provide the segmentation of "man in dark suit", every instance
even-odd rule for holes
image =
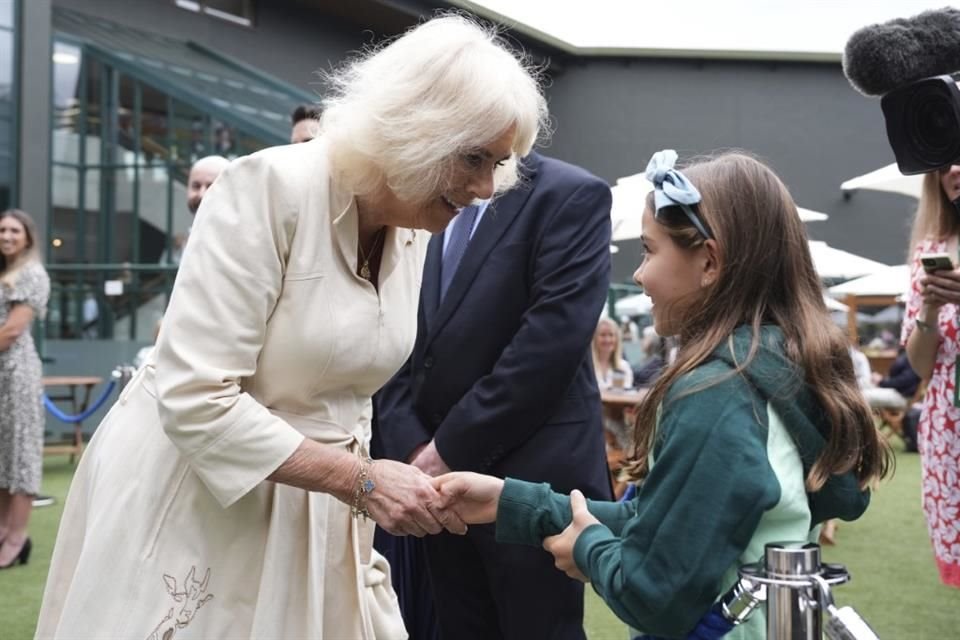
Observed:
[[[491,202],[463,210],[443,234],[430,239],[420,300],[418,337],[410,360],[376,397],[377,416],[373,446],[374,455],[410,462],[432,475],[460,469],[549,483],[559,492],[579,488],[589,497],[609,500],[611,493],[605,458],[600,399],[589,348],[608,290],[611,192],[606,183],[577,167],[533,153],[524,160],[520,185]],[[583,586],[555,569],[552,557],[540,548],[495,544],[493,526],[472,526],[465,537],[441,534],[423,539],[443,639],[548,638],[583,638]],[[409,562],[394,567],[395,571],[409,570]]]

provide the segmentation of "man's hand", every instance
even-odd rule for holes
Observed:
[[[418,468],[428,475],[436,477],[450,472],[450,469],[441,458],[435,446],[435,442],[432,440],[417,450],[409,463]]]
[[[502,479],[491,476],[469,472],[452,472],[433,479],[433,485],[440,495],[437,506],[444,511],[454,511],[465,524],[483,524],[495,522],[498,504],[504,483]]]
[[[583,494],[578,490],[574,490],[570,496],[573,520],[560,534],[545,538],[543,542],[543,548],[555,557],[555,566],[570,577],[583,582],[590,582],[588,578],[580,571],[575,562],[573,553],[576,542],[583,530],[599,522],[589,511]]]

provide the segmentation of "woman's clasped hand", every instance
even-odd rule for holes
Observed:
[[[455,534],[465,534],[467,529],[466,524],[452,507],[451,501],[443,497],[432,484],[432,478],[414,467],[398,462],[382,459],[374,462],[369,472],[376,488],[366,497],[366,506],[373,520],[384,529],[395,535],[413,535],[419,537],[429,534],[436,534],[444,529]]]

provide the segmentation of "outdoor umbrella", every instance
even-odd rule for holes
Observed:
[[[648,314],[653,306],[652,300],[644,293],[623,297],[615,303],[615,312],[618,317],[628,316],[633,317]]]
[[[830,247],[826,242],[810,240],[809,245],[812,258],[819,277],[823,280],[846,280],[874,273],[886,267],[884,264],[843,250]]]
[[[894,163],[841,183],[841,190],[846,193],[860,189],[864,189],[897,193],[919,199],[922,185],[922,175],[905,176],[901,174],[896,164]]]
[[[905,264],[885,267],[867,275],[830,287],[829,292],[831,296],[842,299],[849,295],[865,297],[870,296],[891,296],[900,297],[905,296],[909,289],[910,283],[910,266]]]

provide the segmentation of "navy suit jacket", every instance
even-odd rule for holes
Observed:
[[[601,405],[589,347],[606,298],[610,274],[611,193],[607,184],[580,168],[533,153],[523,160],[521,184],[491,202],[472,237],[445,297],[440,301],[440,269],[444,236],[436,234],[429,243],[420,298],[418,333],[413,353],[407,363],[376,396],[376,418],[372,450],[375,456],[406,461],[417,446],[434,439],[440,456],[450,468],[550,483],[560,492],[578,488],[596,499],[609,497]]]

